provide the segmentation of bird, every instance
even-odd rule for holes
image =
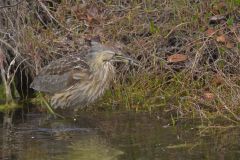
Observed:
[[[121,51],[112,47],[109,47],[98,42],[91,42],[91,47],[86,55],[84,56],[81,54],[77,54],[66,56],[51,62],[45,67],[41,70],[39,74],[34,78],[30,86],[34,90],[46,93],[50,95],[50,105],[54,108],[62,108],[62,109],[74,107],[82,108],[92,103],[97,99],[102,96],[107,89],[108,89],[116,74],[116,69],[113,62],[122,62],[135,63],[136,61],[122,53]]]

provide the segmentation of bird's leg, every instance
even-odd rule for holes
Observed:
[[[42,101],[44,104],[43,106],[45,106],[50,114],[51,114],[55,117],[58,117],[63,118],[65,117],[61,115],[54,112],[51,106],[44,96],[43,96],[41,92],[39,92],[40,97]]]

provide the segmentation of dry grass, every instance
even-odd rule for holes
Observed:
[[[187,0],[131,1],[94,1],[54,0],[26,2],[20,3],[17,10],[18,14],[17,23],[7,29],[1,29],[1,39],[6,41],[21,54],[22,59],[26,59],[25,67],[32,75],[37,74],[41,68],[53,59],[83,50],[84,40],[98,35],[104,43],[115,43],[123,47],[124,52],[141,61],[143,68],[128,68],[120,66],[118,79],[114,86],[113,91],[109,91],[100,101],[103,106],[141,110],[162,110],[180,117],[189,116],[206,119],[217,116],[222,116],[233,121],[239,121],[240,91],[239,85],[240,61],[239,53],[240,47],[240,33],[239,0],[217,0],[212,2],[208,1]],[[170,63],[168,57],[175,54],[187,55],[188,59],[182,62]],[[209,19],[216,15],[224,15],[224,20],[216,21],[210,23]],[[10,11],[5,8],[1,11],[5,17],[10,15]],[[13,40],[6,37],[9,32],[13,32]],[[12,16],[8,19],[13,21]],[[226,39],[221,39],[222,35]]]

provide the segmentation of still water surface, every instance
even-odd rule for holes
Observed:
[[[212,129],[201,128],[199,124],[185,121],[175,126],[168,125],[168,122],[155,115],[140,113],[82,113],[74,119],[72,118],[66,119],[59,119],[50,118],[45,115],[37,114],[28,114],[26,117],[16,121],[12,130],[0,129],[1,138],[0,159],[7,160],[186,160],[190,159],[199,160],[210,160],[214,159],[219,160],[236,160],[240,159],[240,129],[237,127],[231,127]]]

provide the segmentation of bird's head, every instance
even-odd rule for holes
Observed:
[[[103,65],[107,63],[120,62],[135,64],[136,62],[136,61],[129,57],[125,55],[118,49],[106,46],[101,44],[97,42],[92,42],[92,47],[89,54],[87,56],[88,61],[90,62],[92,66],[94,66],[98,67]]]

